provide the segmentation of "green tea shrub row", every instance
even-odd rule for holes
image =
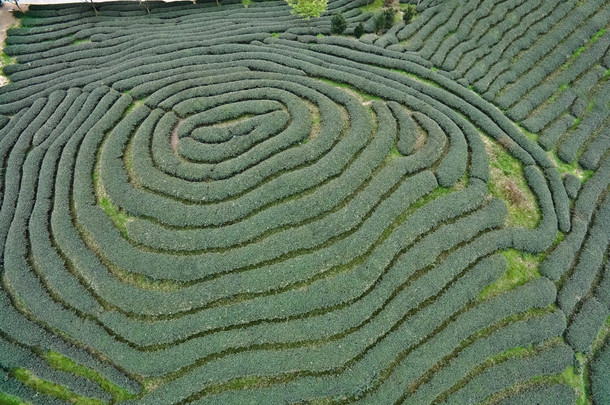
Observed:
[[[214,144],[222,144],[230,141],[235,137],[247,136],[248,134],[264,125],[270,126],[271,133],[275,133],[286,126],[290,118],[288,114],[283,111],[273,109],[269,112],[265,112],[257,116],[250,117],[248,112],[242,117],[236,117],[240,121],[230,122],[225,126],[205,125],[194,129],[186,135],[199,143]],[[179,129],[182,130],[182,124]]]
[[[575,79],[599,62],[600,55],[607,49],[610,44],[610,34],[602,37],[578,56],[577,62],[571,64],[552,79],[530,90],[530,92],[509,110],[508,114],[514,119],[518,121],[523,119],[533,110],[549,99],[557,90],[562,84],[573,82]],[[550,109],[555,110],[555,116],[569,107],[577,96],[572,91],[564,91],[551,105]],[[546,123],[550,122],[552,118],[541,119],[535,114],[524,121],[524,125],[532,132],[538,132]],[[590,28],[595,34],[595,26]]]
[[[513,229],[513,245],[515,249],[535,253],[542,252],[552,245],[557,233],[557,216],[554,209],[552,196],[550,191],[541,172],[534,166],[526,166],[524,169],[524,174],[529,186],[536,197],[541,213],[542,218],[536,229],[521,229],[517,228]],[[561,182],[559,184],[563,190]]]
[[[506,389],[515,384],[540,376],[559,374],[573,362],[573,351],[566,345],[559,345],[541,351],[529,357],[509,359],[485,371],[468,382],[466,386],[450,396],[444,403],[451,404],[461,404],[468,401],[481,401],[495,393]]]
[[[596,298],[588,298],[582,305],[573,318],[567,333],[566,338],[567,342],[572,346],[575,351],[580,352],[590,352],[591,346],[604,324],[610,312],[607,306],[602,304]]]
[[[597,170],[604,155],[607,155],[608,150],[610,150],[610,129],[606,127],[601,129],[600,133],[590,142],[580,157],[578,161],[585,169],[592,170]]]
[[[169,365],[169,364],[165,362],[151,361],[150,365],[151,364],[166,364],[168,367]],[[466,218],[464,221],[464,225],[465,225],[471,221],[471,218]],[[326,294],[325,293],[325,297],[326,301],[328,299],[328,295]],[[454,266],[452,266],[448,268],[450,269],[454,269]],[[275,299],[274,302],[278,302],[279,300]],[[481,217],[480,213],[476,216]],[[461,237],[469,237],[465,235],[464,235]],[[142,364],[142,368],[143,367],[146,365]],[[368,305],[364,307],[370,307]],[[455,234],[455,232],[451,232],[454,234]],[[462,234],[464,233],[460,233],[458,234]],[[437,244],[439,243],[437,242],[436,242]]]
[[[498,355],[512,348],[522,346],[528,346],[532,344],[538,344],[549,338],[561,335],[565,327],[565,318],[561,312],[557,311],[540,317],[536,317],[508,324],[487,336],[477,340],[456,353],[454,357],[441,364],[445,365],[432,375],[428,381],[420,386],[408,399],[415,404],[428,404],[455,385],[474,368],[481,364],[489,357]]]
[[[557,118],[554,122],[543,129],[537,141],[545,150],[550,150],[554,149],[557,144],[560,140],[563,135],[573,126],[574,121],[576,118],[570,114],[565,114],[565,113]]]
[[[582,184],[581,180],[577,176],[570,174],[566,174],[564,177],[564,185],[566,192],[570,199],[576,199],[581,188]]]
[[[87,379],[54,369],[48,365],[45,361],[23,347],[10,342],[0,336],[0,362],[5,369],[25,368],[36,376],[52,383],[65,386],[69,386],[70,390],[81,396],[97,399],[103,401],[111,401],[111,395],[101,389],[98,385]]]
[[[592,396],[595,403],[604,403],[610,400],[610,384],[608,381],[607,376],[610,371],[610,344],[608,340],[606,340],[605,344],[595,356],[591,364],[590,374],[591,376]]]
[[[557,170],[547,168],[543,171],[548,180],[552,194],[554,208],[557,218],[559,230],[562,232],[569,232],[571,226],[570,223],[570,209],[568,195],[561,177]]]
[[[413,119],[408,115],[405,109],[395,102],[390,102],[388,105],[396,118],[399,128],[397,147],[398,151],[403,155],[407,156],[412,154],[415,150],[417,137],[417,126]]]
[[[352,228],[346,224],[363,216],[379,202],[380,198],[391,190],[396,184],[397,176],[390,176],[385,179],[373,179],[370,187],[365,188],[355,199],[353,195],[360,187],[365,186],[373,170],[381,163],[392,147],[395,133],[388,124],[379,123],[379,134],[346,171],[338,179],[334,179],[320,189],[302,199],[291,201],[288,206],[279,204],[261,212],[253,218],[220,228],[188,230],[165,229],[158,227],[148,227],[148,231],[135,231],[132,239],[157,249],[168,250],[196,250],[217,247],[227,247],[237,244],[248,243],[260,235],[276,228],[291,225],[291,229],[272,237],[280,240],[303,240],[312,238],[301,238],[294,227],[307,219],[309,223],[302,231],[320,236],[332,230],[335,234]],[[327,215],[326,210],[333,210],[336,205],[342,206],[345,198],[351,199],[339,210]],[[129,230],[131,239],[134,227],[130,224]],[[337,194],[342,195],[342,199],[335,199]],[[323,214],[323,219],[316,217]]]
[[[488,17],[493,19],[494,27],[480,21],[476,22],[478,30],[474,31],[479,36],[467,35],[471,24],[475,24],[472,19],[468,21],[464,20],[461,25],[460,34],[449,36],[439,49],[443,47],[449,50],[442,66],[446,70],[452,71],[457,76],[463,77],[470,83],[478,84],[480,80],[488,75],[502,57],[511,53],[511,48],[517,48],[525,38],[525,34],[536,30],[536,25],[542,20],[547,19],[558,6],[556,2],[545,0],[541,1],[511,2],[514,7],[509,13],[494,15],[496,10]],[[471,38],[467,45],[454,43],[461,38]],[[497,20],[498,16],[507,15],[504,19]],[[499,8],[497,11],[505,11]]]
[[[0,368],[0,380],[3,393],[11,395],[24,401],[29,401],[33,404],[36,399],[40,397],[40,393],[32,388],[27,386],[13,376],[3,368]],[[64,401],[50,397],[46,397],[44,402],[50,405],[56,405],[65,404]]]
[[[394,369],[394,373],[410,373],[412,363],[426,362],[430,365],[418,369],[417,374],[424,372],[435,363],[434,357],[440,360],[446,353],[458,347],[464,339],[481,329],[488,327],[506,317],[525,311],[533,306],[544,307],[554,300],[554,286],[547,281],[540,279],[486,302],[463,313],[446,327],[434,340],[444,348],[442,352],[426,350],[426,356],[418,356],[410,355],[403,360],[398,368]],[[274,402],[288,399],[316,397],[322,395],[334,395],[337,383],[344,387],[351,387],[356,392],[362,388],[353,382],[363,378],[374,379],[375,371],[380,369],[379,363],[385,359],[389,362],[396,357],[396,354],[409,349],[409,344],[397,341],[393,346],[399,347],[377,347],[359,360],[357,367],[350,365],[351,371],[347,370],[336,376],[305,377],[290,383],[249,391],[228,391],[219,395],[205,397],[201,403],[228,402],[240,402],[248,398],[255,400],[264,399]],[[151,394],[147,399],[159,401],[170,400],[173,395],[183,395],[184,390],[192,392],[202,388],[193,386],[193,381],[201,381],[201,377],[210,372],[201,367],[188,374],[182,379],[169,384]],[[394,338],[415,344],[425,338],[425,334],[418,333],[419,327],[433,328],[429,321],[430,315],[426,312],[427,317],[420,317],[404,324],[404,328],[415,328],[412,333],[406,331],[393,333]],[[403,394],[405,390],[399,390],[398,396]],[[244,362],[243,374],[247,366]]]
[[[566,314],[571,314],[579,301],[580,297],[585,297],[591,288],[599,272],[603,270],[604,256],[609,244],[608,238],[604,231],[610,228],[610,199],[606,198],[600,205],[590,226],[589,235],[580,250],[577,264],[574,266],[572,274],[566,279],[559,293],[558,300],[559,305]]]
[[[506,72],[498,77],[488,91],[495,94],[509,83],[519,79],[511,89],[511,90],[493,100],[505,109],[519,100],[524,93],[542,80],[546,72],[551,73],[561,66],[565,61],[565,55],[571,55],[582,43],[582,38],[590,38],[599,28],[594,28],[606,18],[604,14],[608,10],[598,11],[605,3],[601,1],[593,1],[579,8],[579,13],[569,13],[559,24],[555,24],[547,30],[544,41],[539,41],[527,49],[525,53],[510,67],[510,72]],[[584,20],[588,20],[587,24],[579,26]],[[546,61],[543,63],[536,63],[542,60]]]
[[[578,251],[580,251],[589,227],[594,211],[597,207],[599,197],[604,193],[608,186],[608,177],[610,174],[610,159],[606,158],[592,178],[589,179],[582,188],[576,201],[572,213],[572,226],[571,231],[552,253],[547,256],[540,266],[541,273],[553,280],[558,280],[572,267]]]
[[[610,290],[607,288],[610,284],[610,266],[607,262],[606,265],[601,276],[601,279],[596,289],[595,294],[596,298],[610,310]]]
[[[595,135],[599,136],[607,129],[607,112],[603,106],[607,106],[607,104],[610,100],[608,93],[610,86],[603,85],[598,93],[592,97],[591,103],[595,104],[591,112],[584,116],[582,120],[574,131],[570,132],[568,136],[558,149],[558,157],[566,162],[573,162],[577,157],[577,155],[585,143]]]
[[[574,389],[567,385],[562,383],[550,384],[544,383],[527,388],[499,401],[498,404],[505,405],[554,405],[571,404],[575,402],[576,396]]]

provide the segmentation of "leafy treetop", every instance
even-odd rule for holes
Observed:
[[[318,18],[327,8],[328,0],[284,0],[289,4],[292,9],[291,13],[308,20],[312,17]]]

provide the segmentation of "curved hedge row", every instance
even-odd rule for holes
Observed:
[[[591,365],[591,374],[592,396],[595,403],[604,403],[610,400],[610,388],[607,377],[609,371],[610,361],[610,345],[607,340],[605,344],[595,357]]]
[[[604,33],[548,83],[536,81],[543,68],[532,59],[537,35],[561,22],[576,33],[558,41],[548,60],[570,48],[575,36],[592,31],[607,15],[607,6],[593,0],[583,5],[577,16],[568,15],[572,7],[546,1],[422,2],[419,17],[369,41],[330,35],[330,16],[340,10],[348,20],[348,33],[360,22],[372,24],[365,1],[333,0],[326,14],[307,25],[291,15],[284,1],[254,1],[246,7],[236,0],[217,2],[150,4],[150,13],[132,2],[85,6],[32,7],[19,28],[10,29],[5,51],[18,62],[4,68],[11,81],[0,93],[0,391],[37,403],[90,400],[94,403],[283,403],[287,402],[438,403],[499,402],[574,401],[573,389],[561,384],[577,350],[591,355],[608,311],[606,244],[609,156],[591,147],[604,147],[604,90],[596,57],[607,41]],[[489,195],[498,170],[489,167],[490,141],[514,158],[536,200],[540,221],[531,228],[510,226],[508,206],[519,205],[514,199]],[[566,114],[583,117],[566,137],[531,139],[512,121],[518,117],[526,128],[547,133],[555,118],[565,123]],[[545,149],[557,148],[561,157],[586,161],[596,172],[588,179],[567,176]],[[513,281],[516,263],[499,253],[511,249],[544,257],[538,278],[534,265]],[[543,103],[559,80],[569,80],[575,87],[557,98],[573,104],[561,110]],[[467,88],[469,82],[489,93],[483,98]],[[527,48],[512,68],[502,64]],[[48,353],[60,353],[61,362],[50,361]],[[594,93],[597,107],[585,104]],[[506,114],[488,100],[507,108]],[[558,231],[567,235],[557,243]]]
[[[566,162],[579,161],[592,170],[596,167],[594,162],[602,156],[607,148],[592,148],[590,142],[604,143],[607,138],[599,135],[607,126],[607,90],[606,71],[610,66],[606,57],[610,39],[607,29],[610,13],[607,3],[602,1],[589,1],[585,4],[574,1],[558,2],[553,0],[516,1],[489,1],[484,8],[475,1],[464,2],[446,1],[441,5],[421,7],[422,17],[400,29],[396,34],[395,42],[381,39],[375,43],[384,47],[401,40],[401,45],[390,45],[395,50],[416,51],[463,84],[471,88],[506,111],[507,116],[516,121],[521,121],[528,131],[543,134],[538,140],[545,149],[557,151],[560,158]]]

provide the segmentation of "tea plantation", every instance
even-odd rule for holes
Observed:
[[[374,27],[383,0],[330,0],[326,14],[308,21],[295,17],[284,1],[205,0],[195,3],[117,3],[32,6],[7,33],[2,70],[11,82],[0,89],[0,404],[480,404],[610,405],[610,3],[606,0],[422,0],[407,25],[396,15],[396,24],[383,32]],[[341,11],[348,24],[343,35],[331,35],[331,17]]]

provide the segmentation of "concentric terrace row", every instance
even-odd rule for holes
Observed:
[[[344,37],[320,37],[298,34],[324,32],[328,19],[272,36],[295,23],[282,2],[255,2],[247,8],[224,0],[222,4],[154,6],[150,15],[133,4],[101,6],[97,15],[86,7],[33,8],[23,21],[23,28],[10,31],[7,52],[17,56],[17,64],[8,66],[12,83],[0,90],[0,201],[0,303],[0,391],[36,403],[88,400],[92,403],[317,403],[572,403],[576,394],[563,377],[575,361],[575,353],[597,349],[608,311],[608,189],[610,157],[601,156],[598,170],[582,186],[576,177],[563,179],[553,159],[495,106],[438,71],[416,53],[400,53]],[[523,167],[524,180],[535,197],[540,220],[527,229],[508,222],[508,201],[489,194],[490,171],[486,143],[496,143]],[[506,276],[506,249],[544,255],[540,277],[483,295]],[[344,10],[351,24],[365,17],[350,1],[330,1],[330,10]],[[80,364],[77,373],[49,360],[49,352]],[[61,397],[47,386],[63,387],[72,397]],[[201,28],[217,20],[223,23],[202,32]]]
[[[420,5],[421,16],[408,25],[399,24],[374,43],[396,51],[415,51],[464,85],[499,107],[515,122],[520,122],[526,129],[539,135],[538,141],[545,150],[554,151],[567,164],[577,161],[586,169],[595,170],[610,147],[608,98],[610,82],[610,5],[603,0],[571,1],[476,0],[456,1],[424,2]]]

